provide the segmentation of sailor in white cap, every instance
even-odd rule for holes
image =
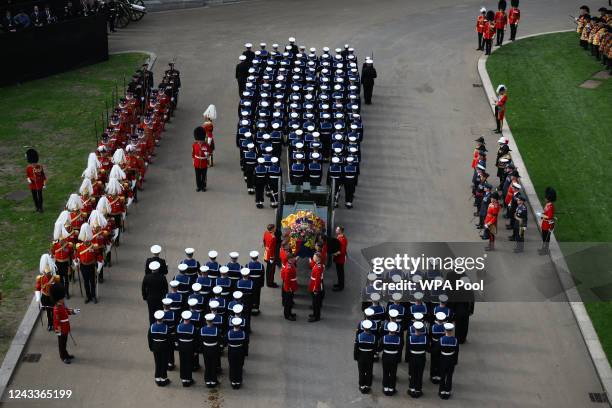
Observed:
[[[372,384],[374,353],[378,346],[377,337],[371,331],[373,327],[373,321],[365,319],[359,324],[363,330],[356,336],[354,348],[354,359],[358,362],[359,382],[359,388],[361,393],[366,394],[370,392]]]
[[[305,177],[305,173],[306,169],[303,161],[305,157],[303,152],[299,151],[294,154],[294,161],[291,165],[289,173],[290,182],[295,185],[302,185]]]
[[[218,253],[216,250],[210,250],[208,253],[209,261],[207,261],[206,265],[208,268],[208,276],[213,279],[219,277],[219,269],[220,265],[217,261]]]
[[[239,317],[242,321],[241,328],[246,331],[247,335],[250,334],[250,324],[249,320],[245,315],[244,309],[244,305],[240,303],[235,303],[232,307],[228,309],[229,313],[228,313],[230,321],[234,318]]]
[[[241,271],[242,267],[240,263],[238,262],[239,254],[236,250],[229,253],[229,261],[226,265],[228,268],[228,276],[232,282],[232,289],[235,289],[237,281],[241,278]]]
[[[171,350],[172,333],[169,327],[164,321],[165,312],[162,310],[158,310],[153,313],[154,320],[150,327],[147,335],[148,339],[149,350],[153,353],[155,365],[155,383],[159,386],[167,386],[171,381],[167,378],[168,360],[169,354]]]
[[[187,264],[181,262],[178,266],[178,274],[175,275],[173,281],[177,281],[179,284],[177,288],[177,292],[183,296],[183,301],[186,302],[188,296],[191,292],[191,287],[190,278],[187,274],[188,268]]]
[[[214,322],[216,315],[213,313],[209,313],[204,316],[205,323],[199,331],[199,336],[205,369],[204,376],[205,383],[208,388],[215,388],[218,384],[218,369],[220,365],[220,354],[221,350],[220,346],[222,339],[221,332]]]
[[[257,208],[264,208],[264,194],[265,188],[268,183],[268,171],[265,165],[265,160],[262,156],[257,159],[257,164],[254,169],[255,191],[255,200]]]
[[[162,246],[155,244],[150,247],[150,251],[152,256],[146,259],[145,264],[145,274],[151,273],[151,270],[149,268],[149,264],[154,261],[159,263],[160,267],[156,273],[166,276],[168,272],[166,261],[160,257],[162,250]]]
[[[271,208],[277,208],[279,198],[278,194],[279,190],[279,183],[282,179],[282,171],[280,166],[278,157],[271,157],[271,163],[268,167],[268,190],[270,193],[270,203]]]
[[[250,67],[250,62],[245,54],[239,56],[239,61],[235,69],[235,76],[238,86],[239,97],[241,97],[243,92],[245,91],[246,87],[247,78],[249,75],[248,71]]]
[[[188,269],[185,273],[190,276],[190,284],[194,284],[201,263],[194,258],[195,249],[190,247],[185,249],[186,258],[181,262],[187,265]]]
[[[255,53],[252,50],[252,45],[253,44],[248,42],[244,44],[245,50],[246,51],[243,51],[242,55],[246,56],[247,59],[246,59],[249,64],[252,62],[255,57]]]
[[[248,335],[245,330],[241,327],[242,323],[242,319],[238,317],[231,318],[231,328],[227,333],[228,356],[229,368],[229,376],[231,385],[233,389],[238,389],[241,387],[243,380],[243,372],[244,360],[248,353],[248,348],[249,340]]]
[[[163,321],[167,325],[172,339],[175,333],[176,327],[180,318],[180,310],[175,311],[171,309],[172,303],[172,299],[168,298],[163,298],[162,302],[164,314]],[[169,348],[168,362],[167,364],[168,370],[173,370],[175,361],[174,354],[174,344],[173,339],[170,343]]]
[[[215,281],[215,285],[216,285],[213,289],[213,294],[218,295],[222,297],[227,300],[230,296],[233,289],[232,285],[232,281],[228,275],[229,269],[227,266],[222,266],[219,268],[220,276]],[[217,294],[215,290],[217,288],[221,288],[220,294]]]
[[[388,396],[394,395],[396,392],[396,377],[398,364],[401,362],[401,357],[403,346],[401,331],[399,324],[395,322],[389,322],[386,326],[387,334],[384,335],[381,341],[382,352],[383,390],[384,394]],[[392,311],[397,313],[397,309]]]
[[[252,297],[251,302],[251,315],[258,315],[260,312],[260,299],[261,289],[264,284],[264,268],[263,264],[258,260],[259,252],[255,250],[249,252],[250,261],[244,266],[249,269],[249,279],[253,281]]]
[[[375,77],[377,79],[377,74],[376,70],[373,65],[373,59],[367,57],[362,67],[361,78],[361,84],[363,85],[364,95],[364,100],[366,105],[371,105],[372,101],[372,97]]]
[[[459,344],[457,338],[452,334],[455,327],[452,323],[444,323],[445,335],[441,337],[439,341],[440,349],[439,371],[440,375],[440,379],[438,395],[442,399],[449,399],[452,391],[452,379],[455,366],[458,362]]]
[[[176,341],[178,345],[180,364],[180,376],[183,387],[188,387],[195,383],[192,377],[194,354],[198,347],[197,342],[198,333],[194,325],[191,321],[192,316],[192,312],[187,310],[181,313],[182,322],[177,325],[176,332]]]
[[[291,54],[292,52],[294,56],[299,53],[299,49],[297,45],[296,46],[296,41],[295,37],[289,37],[288,40],[288,47],[290,47]]]
[[[242,300],[243,305],[244,303],[244,312],[245,316],[250,316],[251,311],[253,303],[253,296],[255,285],[253,281],[250,277],[250,269],[247,267],[243,267],[240,272],[242,277],[237,281],[236,286],[236,291],[240,291],[243,295]]]
[[[146,266],[152,272],[144,276],[141,287],[143,300],[147,302],[149,315],[149,321],[151,325],[155,321],[154,316],[155,311],[162,309],[162,300],[168,291],[168,284],[165,276],[159,273],[160,269],[160,263],[157,261],[153,261]]]
[[[335,181],[334,199],[335,207],[338,208],[338,199],[339,191],[343,181],[342,172],[342,168],[340,163],[341,161],[338,156],[333,156],[331,160],[331,164],[329,166],[327,174],[327,180],[330,185]]]
[[[200,282],[195,282],[192,286],[192,294],[188,297],[188,304],[191,306],[191,303],[189,303],[194,298],[196,301],[195,305],[190,309],[200,312],[204,312],[205,306],[205,302],[206,300],[204,296],[201,292],[203,288]],[[200,268],[206,268],[204,266]]]
[[[178,293],[179,282],[175,280],[171,280],[169,284],[169,291],[164,298],[170,299],[172,302],[170,309],[174,311],[180,311],[182,308],[184,300],[182,294]]]
[[[422,379],[426,361],[426,352],[429,345],[425,325],[422,321],[415,321],[411,328],[412,333],[407,338],[407,350],[406,360],[409,364],[409,378],[410,380],[408,394],[414,398],[419,398],[422,394]]]
[[[439,368],[440,351],[439,342],[440,338],[445,335],[444,322],[448,320],[448,315],[441,311],[439,311],[434,314],[434,321],[430,328],[430,354],[431,358],[430,365],[430,379],[433,384],[439,384],[440,379]]]

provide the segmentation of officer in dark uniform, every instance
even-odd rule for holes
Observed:
[[[354,195],[357,176],[357,167],[353,164],[354,158],[352,157],[346,157],[346,163],[343,168],[343,183],[345,191],[345,207],[350,210],[353,206],[353,201]]]
[[[453,335],[454,324],[450,323],[444,323],[445,335],[439,339],[440,351],[440,380],[439,391],[438,393],[441,399],[449,399],[452,391],[452,380],[454,369],[458,362],[459,344],[458,340]]]
[[[383,378],[383,391],[385,395],[390,396],[396,394],[396,377],[398,364],[401,362],[401,355],[403,347],[403,344],[399,326],[396,322],[389,322],[386,326],[387,334],[383,336],[381,343]]]
[[[456,337],[460,344],[465,343],[468,334],[470,317],[474,312],[475,303],[474,300],[474,292],[470,290],[460,290],[449,293],[453,301],[449,305],[454,314],[455,326],[454,328]],[[466,275],[460,278],[463,280],[469,279]]]
[[[374,353],[377,347],[377,341],[376,337],[371,331],[374,323],[370,320],[364,320],[361,324],[362,331],[356,335],[354,349],[354,359],[358,362],[359,380],[359,388],[361,393],[365,394],[369,393],[371,389],[373,373]]]
[[[218,367],[220,356],[221,347],[220,346],[222,338],[219,328],[214,325],[215,314],[209,312],[205,317],[206,324],[200,329],[199,336],[201,343],[201,350],[203,355],[205,370],[204,374],[205,384],[208,388],[215,388],[218,384]]]
[[[238,85],[239,97],[241,97],[246,88],[247,79],[249,75],[248,71],[250,67],[250,61],[248,61],[246,55],[240,55],[239,62],[236,66],[235,73],[235,77],[237,81]]]
[[[159,245],[153,245],[150,249],[153,256],[148,258],[145,262],[145,274],[152,273],[148,266],[153,262],[159,262],[160,266],[157,273],[164,276],[167,275],[168,271],[167,265],[165,260],[159,256],[163,248]]]
[[[169,346],[167,364],[168,370],[172,370],[175,365],[174,351],[175,347],[174,343],[176,327],[179,319],[180,319],[179,312],[171,310],[172,299],[164,298],[162,301],[164,314],[163,321],[168,327],[171,339]]]
[[[258,315],[260,312],[260,303],[261,289],[264,285],[264,268],[262,263],[258,259],[259,255],[259,251],[251,251],[249,255],[251,259],[245,267],[249,269],[250,272],[249,275],[253,282],[252,301],[251,315]]]
[[[160,273],[160,263],[156,261],[152,261],[148,267],[152,273],[145,275],[141,286],[143,299],[147,302],[149,314],[149,321],[151,325],[155,322],[154,313],[162,308],[162,300],[165,296],[168,290],[168,284],[165,276]]]
[[[257,159],[257,164],[254,169],[255,187],[255,200],[257,208],[264,208],[264,195],[265,187],[268,183],[268,171],[265,165],[264,166],[265,160],[262,156]]]
[[[167,386],[171,381],[167,378],[168,358],[171,348],[172,334],[170,329],[164,321],[165,312],[162,310],[158,310],[154,312],[154,322],[152,323],[148,332],[148,342],[150,351],[153,352],[155,364],[155,383],[159,386]]]
[[[447,318],[448,315],[440,311],[435,313],[435,319],[430,328],[430,379],[433,384],[439,384],[441,379],[439,371],[440,350],[439,343],[440,338],[444,336],[445,332],[444,326],[444,322]]]
[[[524,239],[525,231],[527,227],[528,216],[528,212],[527,207],[525,203],[526,199],[521,193],[516,197],[517,205],[516,209],[514,213],[514,217],[515,221],[513,225],[513,234],[516,245],[513,251],[516,253],[523,252],[524,248]]]
[[[181,314],[182,322],[176,327],[176,342],[179,353],[180,363],[180,376],[183,387],[188,387],[195,383],[192,377],[193,365],[193,359],[196,348],[198,344],[198,333],[195,327],[190,320],[192,316],[192,311],[183,311]]]
[[[250,66],[252,62],[255,57],[255,53],[252,50],[252,44],[250,43],[245,43],[244,46],[245,46],[245,50],[242,55],[246,56],[248,58],[246,59]]]
[[[242,322],[242,318],[234,317],[231,321],[232,328],[227,333],[226,339],[228,346],[228,352],[229,374],[231,385],[233,389],[238,389],[241,387],[243,379],[243,369],[245,357],[248,356],[248,348],[249,342],[248,335],[245,330],[241,328]]]
[[[374,84],[374,80],[377,76],[376,70],[373,65],[373,60],[367,57],[362,68],[361,79],[361,83],[363,86],[364,92],[364,96],[365,104],[370,105],[372,102],[372,96]]]
[[[243,154],[243,168],[244,176],[247,186],[247,190],[248,194],[255,194],[255,168],[257,165],[257,155],[254,149],[255,147],[254,143],[249,142],[246,147],[247,147]]]
[[[410,383],[408,393],[412,398],[419,398],[422,394],[422,379],[426,361],[426,352],[429,346],[427,336],[425,333],[425,327],[423,322],[418,321],[413,323],[412,329],[414,329],[413,334],[408,333],[406,345],[406,360],[409,364],[409,373]]]
[[[268,166],[268,187],[271,194],[270,199],[272,208],[276,208],[278,206],[279,196],[279,181],[282,177],[282,171],[279,165],[279,161],[278,157],[271,157],[271,165]]]

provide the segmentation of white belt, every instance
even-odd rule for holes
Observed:
[[[424,349],[423,351],[415,351],[411,350],[410,352],[413,354],[423,354],[425,353]]]
[[[69,321],[69,319],[63,319],[65,320],[60,320],[60,323],[64,323]]]
[[[294,279],[290,279],[290,281],[297,281],[297,278],[292,278]]]
[[[179,341],[184,342],[191,342],[194,340],[192,339],[179,339]]]
[[[449,356],[454,355],[454,352],[441,352],[442,355]]]
[[[391,354],[397,354],[398,352],[397,350],[393,351],[383,350],[384,353]]]
[[[439,342],[439,339],[432,338],[431,340],[437,342]]]
[[[153,341],[158,342],[164,342],[167,340],[165,339],[153,339]]]
[[[202,343],[206,346],[217,346],[218,344],[217,342],[213,343],[208,343],[204,342]]]
[[[200,160],[208,159],[206,157],[196,156],[194,157],[197,159],[202,159]]]
[[[375,350],[371,349],[367,349],[359,348],[360,351],[367,352],[372,352]]]
[[[236,347],[241,347],[244,345],[240,344],[236,345],[232,344],[229,344],[229,347],[238,348]]]

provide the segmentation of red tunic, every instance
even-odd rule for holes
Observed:
[[[208,166],[208,158],[210,153],[210,149],[208,145],[202,141],[198,141],[192,144],[192,156],[194,168],[201,169],[206,169]]]
[[[288,255],[284,248],[281,247],[279,252],[279,256],[281,263],[281,265],[283,265],[287,264],[288,260]]]
[[[49,296],[51,287],[56,283],[59,282],[60,277],[57,275],[43,274],[36,277],[36,291],[39,291],[46,296]]]
[[[45,184],[46,178],[44,171],[43,166],[39,164],[29,164],[26,168],[26,175],[28,179],[29,189],[32,190],[41,190]]]
[[[323,273],[324,269],[322,264],[315,264],[312,269],[308,290],[311,292],[320,292],[322,289]]]
[[[274,260],[275,256],[275,252],[277,244],[277,239],[274,233],[269,231],[265,231],[263,235],[264,255],[264,260],[267,262]],[[283,260],[281,255],[281,260],[283,265],[286,263],[286,259]],[[284,254],[284,250],[281,247],[281,253]]]
[[[107,194],[107,198],[111,207],[111,215],[117,215],[125,212],[125,199],[123,196],[119,195],[113,195]]]
[[[337,237],[337,238],[340,244],[339,254],[335,256],[334,257],[333,259],[334,263],[339,264],[343,264],[346,262],[347,246],[348,243],[346,237],[342,234]]]
[[[476,31],[479,33],[484,33],[485,25],[486,21],[487,21],[485,16],[481,15],[480,14],[477,18],[476,27]]]
[[[489,39],[493,39],[495,34],[495,30],[493,25],[491,22],[487,21],[485,24],[483,34],[483,38],[489,40]]]
[[[96,200],[92,197],[90,196],[84,197],[86,196],[81,196],[82,208],[82,212],[88,216],[95,208],[96,204]]]
[[[510,186],[508,188],[507,193],[504,199],[505,204],[508,205],[509,205],[515,192],[513,187],[511,183]]]
[[[77,256],[81,264],[88,265],[92,264],[92,263],[96,262],[97,258],[97,253],[93,243],[91,242],[84,242],[82,243],[78,243],[76,247]]]
[[[505,12],[500,10],[496,12],[494,20],[496,29],[503,29],[506,27],[507,23],[507,17]]]
[[[63,240],[57,240],[52,243],[51,251],[52,255],[56,262],[62,262],[69,261],[72,257],[74,249],[73,243],[67,240],[69,239],[65,239]]]
[[[320,258],[321,256],[321,263],[322,265],[326,265],[327,264],[328,248],[327,241],[325,241],[321,249]]]
[[[508,15],[508,20],[509,24],[516,24],[519,22],[520,18],[520,10],[517,8],[514,7],[510,9]]]
[[[547,202],[544,208],[543,217],[541,225],[541,229],[544,231],[552,231],[554,228],[555,222],[554,218],[555,210],[554,204],[551,202]]]
[[[497,219],[501,208],[499,202],[491,202],[488,207],[487,212],[484,223],[487,226],[493,225],[497,226]]]
[[[498,119],[498,120],[503,121],[503,120],[505,116],[506,109],[506,105],[508,98],[507,94],[505,94],[499,98],[496,104],[498,108],[498,113],[497,111]]]
[[[292,265],[287,263],[282,266],[281,272],[281,278],[283,282],[283,291],[288,292],[296,292],[298,288],[297,277],[297,273],[296,268]]]
[[[479,155],[479,150],[477,149],[475,149],[473,155],[473,159],[471,164],[471,168],[474,169],[475,169],[478,163]]]
[[[70,225],[74,231],[80,231],[81,226],[84,222],[82,215],[81,217],[81,212],[82,211],[79,210],[75,211],[71,211],[70,214]]]
[[[55,333],[59,333],[67,335],[70,331],[69,315],[74,314],[73,310],[68,308],[63,304],[58,303],[54,306],[53,313],[53,325]]]

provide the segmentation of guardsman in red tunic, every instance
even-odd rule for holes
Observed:
[[[210,154],[210,147],[206,141],[205,131],[200,125],[194,129],[194,135],[195,141],[192,145],[192,158],[195,171],[196,183],[197,188],[196,191],[206,191],[208,162]]]
[[[71,234],[66,229],[61,221],[55,223],[54,230],[54,240],[51,246],[51,254],[54,260],[60,280],[65,289],[66,296],[69,298],[70,267],[74,253],[74,245],[71,239]]]
[[[103,283],[104,279],[103,278],[104,266],[106,263],[106,249],[110,242],[111,231],[107,228],[108,224],[104,216],[95,209],[90,216],[88,222],[92,229],[93,236],[92,241],[97,252],[97,258],[96,256],[98,271],[98,283]]]
[[[507,89],[505,85],[499,85],[497,88],[497,101],[495,101],[495,112],[496,126],[495,133],[502,133],[503,120],[504,120],[508,98],[507,93]]]
[[[70,216],[69,220],[71,228],[76,231],[79,231],[85,219],[82,212],[82,203],[81,199],[79,195],[73,193],[70,196],[68,201],[66,205],[66,210],[70,212]]]
[[[480,148],[485,145],[485,141],[483,136],[482,138],[482,136],[475,140],[476,144],[476,146],[473,153],[473,157],[471,165],[471,167],[474,171],[476,169],[480,156]]]
[[[35,293],[36,299],[41,304],[41,308],[46,312],[48,321],[48,329],[50,332],[53,328],[53,317],[52,310],[54,302],[52,301],[51,290],[54,285],[60,281],[60,277],[55,274],[57,268],[53,260],[49,254],[43,254],[40,259],[39,266],[40,275],[36,277]]]
[[[114,219],[115,226],[121,230],[123,223],[123,217],[126,210],[126,200],[123,194],[123,188],[118,180],[114,178],[110,178],[107,184],[106,189],[106,197],[110,206],[111,210],[108,215]],[[117,237],[117,245],[119,241],[119,237]]]
[[[84,218],[88,218],[91,213],[95,208],[97,200],[93,195],[93,187],[89,178],[84,178],[80,187],[79,190],[81,201],[81,211],[84,216]]]
[[[56,302],[53,311],[53,328],[58,338],[58,342],[60,358],[66,364],[70,364],[74,356],[69,354],[67,351],[67,339],[71,330],[69,320],[69,315],[75,315],[79,313],[81,309],[73,309],[66,307],[63,297],[64,297],[64,292],[62,287],[53,287],[53,296]]]
[[[541,256],[549,253],[549,248],[550,236],[554,229],[556,220],[555,215],[555,207],[553,203],[556,201],[556,192],[551,186],[545,189],[545,199],[546,203],[542,213],[536,214],[542,219],[541,224],[541,229],[543,245],[538,251]]]
[[[215,148],[213,131],[214,129],[214,125],[213,121],[217,119],[216,106],[211,104],[206,110],[203,114],[204,122],[202,125],[205,133],[207,142],[210,147],[210,167],[214,167],[214,161],[213,157]]]
[[[489,239],[489,245],[484,249],[487,251],[493,251],[495,248],[495,236],[497,232],[497,222],[501,207],[499,203],[499,195],[497,191],[491,194],[490,201],[484,223],[485,233],[484,231],[483,239]]]
[[[26,168],[26,173],[28,185],[32,195],[36,212],[43,212],[43,198],[42,191],[46,186],[46,181],[47,179],[44,172],[43,166],[38,163],[39,159],[37,151],[33,149],[28,149],[26,152],[26,157],[29,164]]]
[[[291,311],[294,304],[294,294],[298,289],[296,263],[296,258],[291,257],[286,264],[284,264],[281,270],[281,278],[283,283],[282,292],[282,302],[284,309],[284,318],[291,321],[296,321],[296,314]]]
[[[276,235],[276,228],[274,224],[268,224],[267,228],[263,235],[264,261],[266,264],[266,270],[265,274],[266,282],[267,287],[275,288],[279,286],[274,282],[276,259],[277,238]],[[287,262],[285,261],[283,265]]]
[[[486,8],[482,7],[480,10],[480,14],[477,18],[476,25],[476,30],[478,37],[478,47],[476,50],[484,51],[484,46],[483,35],[485,27],[486,21]]]
[[[508,13],[508,22],[510,27],[511,33],[510,41],[515,41],[517,32],[518,24],[520,20],[520,9],[518,8],[519,0],[511,0],[511,7]]]
[[[492,48],[492,42],[495,35],[495,26],[494,22],[495,14],[493,11],[489,10],[486,15],[486,20],[484,24],[483,32],[483,36],[485,55],[490,55]]]
[[[495,28],[497,37],[497,41],[496,46],[502,46],[504,37],[504,33],[508,22],[507,16],[505,11],[506,9],[506,0],[500,0],[498,4],[498,10],[495,14],[494,20],[495,24]]]
[[[309,315],[308,322],[315,322],[320,320],[320,316],[322,304],[324,287],[323,282],[324,267],[321,263],[320,256],[316,253],[313,257],[313,263],[308,290],[312,297],[312,307],[313,313]]]
[[[76,246],[76,256],[78,260],[79,266],[83,279],[86,295],[85,303],[89,303],[92,299],[97,304],[96,287],[96,280],[97,250],[95,244],[93,241],[93,233],[91,228],[88,223],[84,223],[81,227],[79,238],[80,242]]]
[[[348,242],[344,233],[344,227],[340,226],[336,226],[336,231],[337,239],[339,243],[339,250],[334,253],[334,258],[333,258],[336,268],[338,283],[332,287],[332,291],[342,291],[344,287],[345,273],[344,268],[345,262],[346,264],[347,246]]]

